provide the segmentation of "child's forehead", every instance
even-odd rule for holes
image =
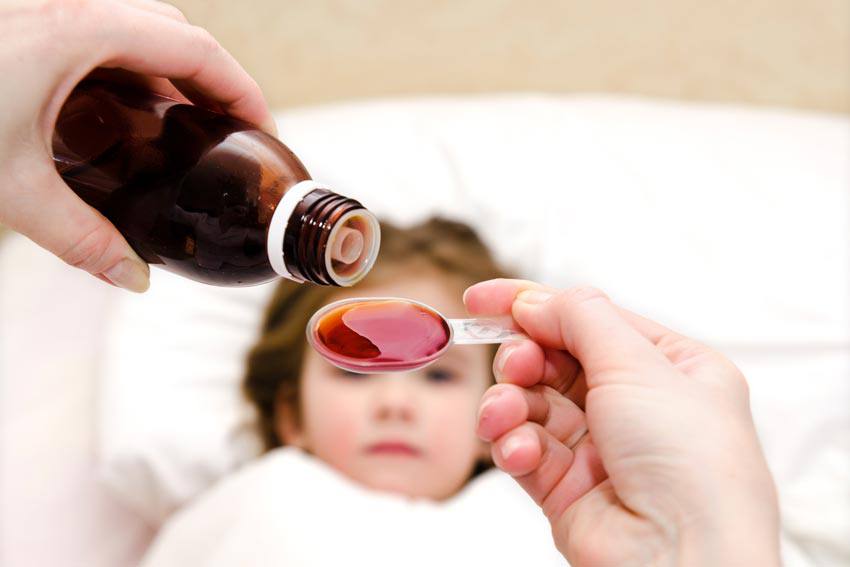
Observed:
[[[474,359],[483,357],[486,359],[489,350],[487,345],[452,345],[447,349],[445,353],[440,359],[443,363],[457,363],[466,366],[470,364]],[[489,372],[489,366],[485,369]]]

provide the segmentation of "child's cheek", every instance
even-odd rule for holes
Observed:
[[[442,454],[452,454],[456,456],[464,453],[474,446],[475,436],[475,423],[477,408],[476,401],[469,396],[459,395],[455,396],[445,396],[436,404],[431,404],[430,428],[430,436],[434,445],[439,449]]]
[[[313,436],[314,452],[338,466],[343,466],[358,450],[358,444],[361,433],[362,425],[357,417],[356,404],[347,402],[344,396],[334,396],[330,395],[318,402],[322,405],[314,414],[315,418]]]

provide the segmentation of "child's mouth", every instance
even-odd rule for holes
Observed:
[[[366,452],[370,454],[389,455],[417,457],[421,455],[421,451],[411,445],[404,442],[396,441],[385,441],[370,445],[366,448]]]

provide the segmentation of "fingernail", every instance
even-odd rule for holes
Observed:
[[[554,295],[551,293],[539,290],[527,290],[518,294],[516,300],[531,305],[541,304],[549,300]]]
[[[108,270],[101,274],[106,278],[114,285],[123,289],[139,293],[145,292],[149,287],[149,267],[143,262],[128,258],[124,258]]]
[[[477,420],[479,424],[482,422],[482,419],[486,419],[487,416],[485,414],[486,409],[493,404],[500,394],[498,392],[491,395],[485,400],[481,404],[478,411]]]
[[[496,370],[497,374],[501,375],[509,359],[512,354],[516,349],[519,345],[510,345],[506,346],[500,354],[496,362]]]
[[[275,120],[272,119],[267,122],[265,126],[265,130],[275,137],[279,137],[279,131]]]
[[[468,294],[470,290],[470,288],[467,288],[463,293],[462,297],[462,301],[464,305],[466,305],[467,297]]]
[[[480,407],[479,414],[484,412],[482,411],[489,406],[501,395],[499,391],[495,391],[495,393],[489,394],[485,400],[482,403]]]
[[[507,439],[504,443],[501,448],[501,454],[503,459],[506,460],[520,448],[524,445],[523,441],[519,436],[515,435]]]

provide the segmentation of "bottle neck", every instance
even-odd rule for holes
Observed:
[[[317,285],[352,286],[365,276],[374,264],[380,244],[380,229],[377,219],[357,201],[337,194],[312,180],[305,180],[294,185],[288,189],[275,210],[269,230],[267,245],[270,263],[275,271],[283,277],[302,283],[308,281]],[[359,250],[350,257],[339,255],[343,239],[351,237],[354,232]]]

